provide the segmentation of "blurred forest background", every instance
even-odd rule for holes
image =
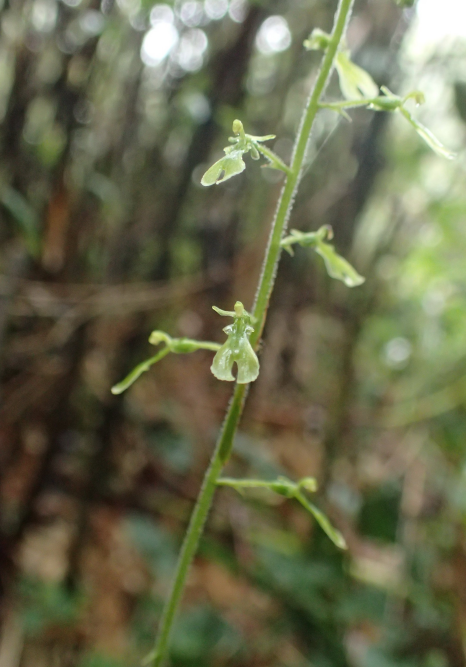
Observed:
[[[138,664],[150,648],[179,545],[232,388],[211,376],[209,352],[168,357],[123,395],[114,398],[109,389],[138,362],[154,353],[147,342],[151,329],[223,342],[222,322],[210,306],[230,309],[237,298],[251,306],[271,216],[281,185],[282,175],[249,162],[247,172],[219,187],[201,188],[200,175],[221,154],[235,117],[253,134],[278,134],[273,149],[287,161],[301,110],[320,60],[301,45],[315,26],[329,30],[337,0],[3,0],[0,13],[0,364],[0,569],[1,667],[125,667]],[[345,535],[350,549],[342,555],[299,505],[269,496],[220,490],[192,572],[173,641],[172,664],[177,667],[457,667],[466,665],[466,203],[464,142],[466,115],[466,18],[462,1],[420,0],[417,10],[400,10],[392,0],[358,0],[348,37],[355,61],[397,94],[423,89],[428,103],[415,112],[459,158],[449,163],[434,155],[400,116],[357,110],[351,124],[328,110],[319,117],[291,226],[305,231],[332,224],[337,248],[367,278],[364,286],[351,290],[327,277],[319,259],[304,249],[283,258],[261,353],[261,375],[252,388],[228,475],[318,477],[318,504]],[[339,98],[336,80],[327,95]]]

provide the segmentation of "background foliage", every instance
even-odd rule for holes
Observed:
[[[250,305],[281,175],[250,164],[247,173],[207,191],[198,185],[206,166],[218,158],[236,116],[253,134],[277,133],[274,151],[287,160],[300,111],[314,75],[319,55],[303,52],[302,43],[314,27],[329,28],[335,5],[331,0],[187,0],[155,4],[146,0],[5,0],[1,10],[0,73],[0,312],[1,386],[0,429],[1,665],[108,667],[137,664],[149,649],[178,548],[231,389],[210,375],[210,352],[170,356],[121,397],[113,397],[108,389],[148,353],[147,334],[156,327],[180,335],[222,340],[212,303],[229,309],[237,298]],[[355,291],[328,279],[319,260],[298,248],[294,258],[283,258],[261,355],[262,374],[253,386],[229,475],[315,477],[320,481],[319,502],[346,537],[350,551],[342,556],[298,505],[262,494],[241,496],[221,488],[194,568],[172,646],[174,666],[459,667],[465,664],[466,582],[465,516],[466,302],[464,155],[462,149],[466,116],[465,42],[441,33],[445,17],[441,7],[435,35],[422,34],[414,10],[402,10],[389,0],[359,0],[348,38],[355,58],[377,81],[401,93],[422,88],[429,102],[416,113],[460,156],[454,164],[439,160],[399,118],[355,110],[351,125],[326,110],[319,118],[291,226],[307,231],[331,223],[337,247],[367,279]],[[329,97],[339,95],[336,80]]]

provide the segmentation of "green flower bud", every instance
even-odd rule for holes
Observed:
[[[164,342],[167,347],[171,347],[173,340],[171,336],[164,332],[159,330],[156,330],[151,332],[149,339],[149,343],[153,345],[157,345]]]
[[[327,33],[320,29],[315,28],[308,39],[304,43],[304,47],[308,50],[324,50],[328,47],[331,37],[331,35]]]
[[[234,311],[235,315],[237,318],[241,318],[245,317],[246,313],[246,312],[243,305],[240,301],[235,302]]]
[[[232,130],[234,134],[240,134],[244,132],[243,124],[242,123],[240,120],[237,119],[233,121],[233,123]]]
[[[302,479],[301,479],[298,484],[299,488],[303,489],[311,493],[312,493],[316,492],[318,487],[316,479],[312,477],[307,477]]]

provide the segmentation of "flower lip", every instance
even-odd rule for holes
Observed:
[[[244,308],[243,304],[238,301],[234,307],[234,311],[224,311],[213,307],[220,315],[233,317],[233,323],[226,326],[223,330],[229,337],[217,352],[212,363],[211,370],[214,376],[223,381],[235,381],[232,371],[234,364],[238,367],[236,381],[240,384],[246,384],[255,380],[259,373],[259,362],[256,354],[248,338],[254,330],[250,323],[250,316]]]

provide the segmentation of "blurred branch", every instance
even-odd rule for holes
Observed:
[[[100,317],[109,317],[122,318],[132,314],[150,311],[204,291],[217,284],[222,284],[228,279],[229,273],[227,269],[221,269],[206,276],[202,274],[165,283],[156,282],[152,283],[112,285],[108,286],[68,284],[64,283],[56,284],[45,282],[23,280],[19,282],[18,292],[11,306],[11,315],[17,317],[36,317],[52,318],[57,321],[45,338],[41,333],[37,342],[41,349],[62,344],[71,334],[76,327],[93,318]],[[31,342],[25,342],[24,338],[9,344],[18,350],[31,348]],[[2,293],[7,294],[11,283],[0,276],[0,298]]]

